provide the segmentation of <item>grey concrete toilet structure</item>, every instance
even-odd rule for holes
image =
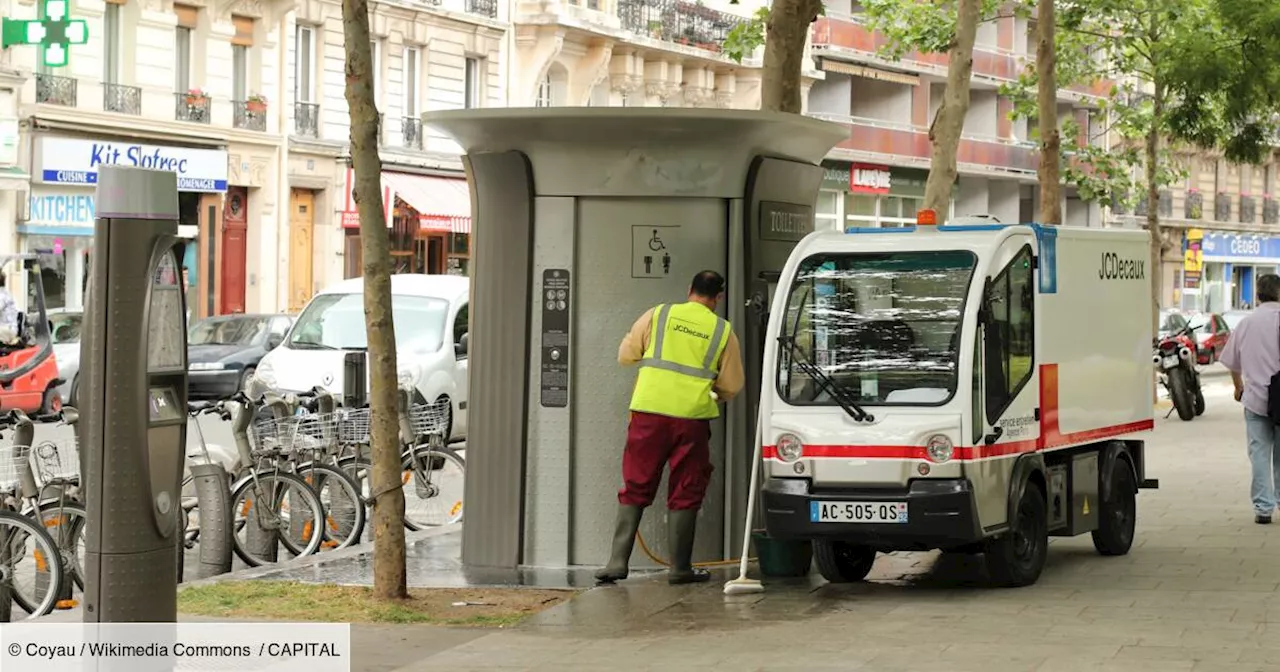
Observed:
[[[629,401],[636,373],[617,364],[618,343],[637,317],[656,304],[683,301],[693,274],[704,269],[718,270],[727,278],[726,298],[720,309],[743,343],[748,385],[713,424],[711,449],[715,473],[699,518],[696,562],[736,557],[748,489],[765,312],[779,271],[796,242],[813,229],[813,208],[824,170],[817,164],[848,132],[843,127],[797,115],[742,110],[586,107],[464,110],[424,114],[424,124],[454,138],[462,146],[472,197],[473,235],[468,442],[462,558],[465,566],[498,568],[599,566],[608,559]],[[665,483],[642,525],[641,536],[658,557],[666,558]],[[655,566],[636,548],[632,567]]]

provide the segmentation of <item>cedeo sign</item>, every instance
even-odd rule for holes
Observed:
[[[886,194],[890,192],[892,182],[890,168],[885,166],[853,163],[850,170],[850,191],[857,193],[867,193]]]
[[[192,192],[225,192],[227,188],[228,159],[225,151],[192,148],[156,146],[123,142],[43,137],[38,139],[37,168],[33,177],[36,182],[71,185],[93,185],[97,183],[98,169],[104,165],[116,165],[177,172],[178,190]]]

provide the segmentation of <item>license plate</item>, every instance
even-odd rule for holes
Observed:
[[[883,523],[904,524],[908,522],[908,505],[904,502],[811,502],[811,522],[861,523]]]
[[[1178,356],[1166,356],[1163,360],[1163,366],[1167,368],[1176,366],[1179,362]]]

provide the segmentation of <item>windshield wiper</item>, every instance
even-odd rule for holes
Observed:
[[[298,349],[327,350],[337,350],[340,348],[312,341],[296,340],[288,344],[293,348]]]
[[[847,414],[856,421],[860,422],[864,421],[869,422],[874,421],[874,416],[863,409],[854,401],[847,388],[835,381],[818,367],[808,360],[799,347],[794,336],[779,336],[779,343],[785,344],[799,370],[817,382],[821,389],[826,391]]]

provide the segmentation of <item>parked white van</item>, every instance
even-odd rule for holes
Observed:
[[[401,384],[415,386],[423,403],[448,399],[451,406],[450,437],[458,440],[466,437],[467,418],[469,278],[443,275],[397,274],[391,276],[392,309],[397,347],[398,377]],[[362,278],[353,278],[328,287],[310,300],[281,345],[262,358],[248,392],[254,396],[269,389],[299,392],[318,386],[340,396],[343,390],[343,364],[345,353],[367,349]]]

